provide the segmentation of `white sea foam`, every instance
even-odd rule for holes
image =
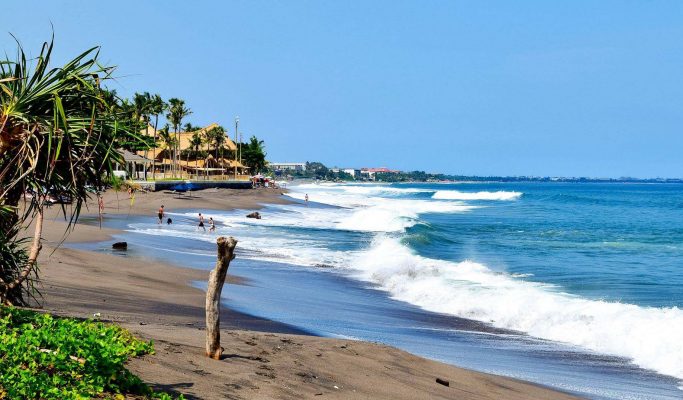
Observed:
[[[242,211],[212,216],[219,222],[219,231],[229,226],[240,238],[240,248],[250,251],[246,257],[313,266],[322,264],[349,271],[357,278],[377,285],[395,299],[408,302],[428,310],[485,322],[497,327],[525,332],[535,337],[567,343],[601,353],[629,358],[637,365],[683,379],[683,310],[676,308],[657,308],[588,299],[564,293],[558,287],[522,279],[531,275],[501,273],[473,261],[453,262],[427,258],[416,254],[401,242],[401,233],[408,227],[420,222],[420,214],[439,212],[466,212],[474,208],[463,199],[427,200],[411,198],[411,192],[392,192],[386,189],[364,189],[359,193],[356,185],[308,185],[293,188],[290,197],[302,199],[307,192],[311,201],[340,207],[305,207],[297,205],[274,206],[261,220],[246,220]],[[328,243],[306,229],[325,229],[368,232],[368,237],[375,237],[364,248],[354,251],[333,251]],[[475,200],[507,200],[521,197],[519,192],[478,192]],[[186,228],[150,229],[151,233],[187,236]],[[287,234],[253,232],[260,227],[287,228]],[[292,227],[306,228],[300,233],[292,231]],[[434,193],[454,193],[450,189]],[[206,240],[216,240],[210,235],[206,235]]]
[[[358,256],[353,265],[362,279],[376,283],[397,299],[417,305],[425,309],[490,323],[494,326],[526,332],[536,337],[573,344],[598,352],[632,359],[637,365],[683,379],[683,310],[676,307],[668,308],[642,307],[624,303],[590,300],[560,292],[557,287],[516,279],[508,275],[494,272],[482,264],[466,261],[457,263],[426,258],[416,255],[396,238],[378,237],[367,252]]]
[[[396,299],[420,306],[425,309],[490,323],[497,327],[521,331],[540,338],[568,343],[601,353],[629,358],[639,366],[683,379],[683,310],[676,308],[656,308],[587,299],[563,293],[559,287],[527,281],[521,278],[532,276],[523,274],[511,275],[493,271],[482,264],[470,261],[454,262],[426,258],[415,254],[400,241],[400,237],[379,233],[366,251],[347,255],[338,259],[354,271],[358,278],[375,283]],[[514,201],[523,195],[519,192],[463,192],[451,190],[439,190],[434,193],[433,200],[390,200],[381,213],[352,213],[344,218],[363,220],[364,224],[384,226],[392,215],[412,218],[416,221],[424,209],[440,209],[444,212],[457,212],[441,208],[449,202],[468,210],[467,201],[480,200]],[[311,186],[302,190],[314,190],[314,196],[324,203],[368,209],[368,204],[381,204],[388,200],[374,196],[385,196],[390,192],[386,189],[367,189],[362,195],[355,189],[337,186],[324,188],[318,192]],[[421,211],[420,204],[427,203]]]
[[[328,192],[332,191],[353,194],[371,195],[390,194],[388,195],[395,194],[397,195],[415,193],[427,193],[435,191],[430,189],[412,188],[398,187],[394,186],[377,184],[378,185],[358,184],[343,184],[326,183],[322,184],[304,184],[291,187],[298,192],[314,191],[318,191],[322,190]]]
[[[327,227],[337,229],[355,231],[382,232],[399,232],[418,223],[418,215],[430,213],[455,213],[469,211],[477,207],[459,202],[425,200],[396,197],[372,196],[362,193],[358,193],[359,186],[342,185],[334,187],[325,187],[321,188],[317,185],[309,185],[305,187],[298,187],[287,195],[293,198],[303,200],[307,194],[311,202],[322,203],[345,208],[340,210],[293,207],[288,209],[295,214],[295,221],[290,221],[297,226],[307,222],[311,228],[322,220],[329,223]],[[381,194],[414,193],[409,187],[405,189],[385,187],[374,192],[372,187],[362,188],[364,192]]]
[[[506,201],[515,200],[521,197],[524,193],[512,191],[502,191],[490,192],[486,191],[476,192],[464,192],[452,190],[439,190],[434,193],[432,197],[433,199],[446,200],[491,200]]]

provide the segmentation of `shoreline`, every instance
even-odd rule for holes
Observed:
[[[222,342],[226,357],[220,362],[203,356],[204,292],[192,286],[190,282],[206,280],[207,271],[177,267],[137,257],[123,257],[54,246],[60,241],[65,224],[54,219],[54,213],[46,225],[46,247],[41,256],[44,310],[63,315],[88,318],[99,312],[102,319],[118,323],[140,338],[155,340],[157,354],[134,360],[130,365],[131,370],[155,388],[183,394],[189,399],[250,398],[312,398],[322,395],[337,398],[369,398],[554,399],[577,398],[531,383],[472,371],[425,359],[391,347],[366,342],[317,337],[291,326],[244,314],[222,307]],[[281,191],[268,189],[235,191],[221,190],[196,192],[191,199],[157,192],[137,195],[132,208],[126,193],[105,194],[105,213],[155,216],[160,200],[169,212],[175,209],[259,209],[259,204],[286,202],[280,195]],[[69,243],[107,240],[115,230],[79,224],[67,239]],[[450,380],[450,387],[437,384],[435,378]],[[96,202],[84,210],[84,216],[97,208]],[[241,283],[230,278],[225,285]]]

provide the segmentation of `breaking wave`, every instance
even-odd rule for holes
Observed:
[[[433,199],[444,200],[492,200],[505,201],[516,200],[522,196],[522,192],[513,192],[505,191],[489,192],[485,191],[479,192],[464,192],[449,190],[439,190],[434,193],[432,197]]]

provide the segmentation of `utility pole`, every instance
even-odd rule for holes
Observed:
[[[235,143],[237,147],[238,134],[239,118],[239,116],[236,116],[235,119]],[[234,179],[237,180],[237,162],[238,150],[236,146],[235,154],[235,158],[234,175]]]

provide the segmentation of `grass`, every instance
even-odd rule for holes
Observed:
[[[162,399],[173,399],[170,395],[153,391],[136,376],[125,368],[125,364],[130,358],[154,353],[153,343],[142,341],[134,337],[127,331],[115,325],[59,317],[8,307],[0,307],[0,399],[71,399],[76,400],[96,398],[113,399],[123,399],[126,394]]]

